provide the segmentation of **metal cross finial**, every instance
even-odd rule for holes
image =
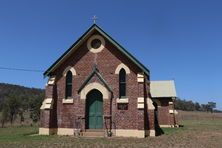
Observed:
[[[94,24],[96,24],[96,20],[98,19],[98,16],[97,18],[95,14],[92,18]]]

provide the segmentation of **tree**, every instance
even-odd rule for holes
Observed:
[[[201,107],[199,103],[197,101],[195,104],[195,109],[196,111],[200,111]]]
[[[0,121],[1,119],[1,126],[3,129],[5,122],[7,122],[9,118],[9,109],[7,105],[8,104],[4,104],[3,109],[2,107],[1,117]]]
[[[40,112],[40,108],[42,101],[44,98],[44,90],[40,89],[33,88],[29,88],[21,86],[8,84],[0,83],[0,124],[2,123],[3,127],[6,122],[10,121],[12,125],[14,120],[17,116],[19,117],[21,124],[25,119],[23,113],[29,111],[31,118],[33,122],[37,122],[39,120]]]
[[[17,113],[18,115],[20,104],[19,99],[15,96],[13,95],[11,95],[7,97],[5,101],[7,106],[8,106],[9,114],[9,120],[11,124],[11,126],[13,122],[16,117]]]
[[[215,107],[216,109],[216,103],[214,102],[209,102],[206,104],[201,104],[201,106],[198,102],[194,102],[190,100],[189,101],[185,100],[184,100],[177,98],[175,101],[175,109],[187,111],[199,111],[210,112],[208,111],[213,112],[214,110]]]
[[[20,119],[20,124],[23,125],[24,119],[24,117],[23,112],[24,114],[23,108],[20,108],[19,110],[19,114],[18,112]]]
[[[40,118],[40,108],[42,104],[42,102],[44,98],[44,94],[43,93],[39,96],[41,97],[38,97],[30,99],[29,105],[30,111],[30,117],[32,120],[32,121],[36,123]]]
[[[214,102],[208,102],[208,104],[207,104],[209,109],[211,112],[212,114],[215,107],[216,109],[216,103]]]

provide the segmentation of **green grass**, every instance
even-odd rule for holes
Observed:
[[[183,132],[183,131],[188,129],[185,127],[182,127],[178,128],[161,128],[166,136],[167,135],[173,134],[177,132]]]
[[[31,140],[36,141],[40,140],[40,141],[44,140],[48,140],[53,137],[51,136],[43,136],[37,135],[38,133],[38,127],[24,126],[20,126],[16,127],[2,128],[0,128],[0,143],[3,142],[16,142],[33,141]]]
[[[31,147],[51,147],[55,148],[66,147],[112,147],[207,147],[219,147],[222,143],[221,141],[222,137],[222,120],[185,120],[180,123],[185,127],[177,128],[162,128],[164,134],[155,138],[149,137],[140,139],[138,138],[78,138],[70,136],[58,136],[54,135],[48,136],[44,136],[36,135],[38,132],[38,127],[35,126],[33,127],[28,126],[18,127],[0,128],[0,147],[2,148],[6,147],[7,148]]]

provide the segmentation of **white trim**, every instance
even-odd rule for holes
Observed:
[[[145,136],[145,131],[143,130],[129,129],[116,129],[115,132],[116,136],[119,137],[117,136],[122,137],[131,137],[144,138]]]
[[[72,104],[73,102],[73,98],[69,98],[67,99],[63,99],[62,102],[64,104]]]
[[[117,100],[117,103],[128,103],[129,101],[129,99],[127,98],[117,98],[116,102]]]
[[[137,82],[141,83],[144,82],[144,75],[139,73],[137,75]]]
[[[50,85],[54,85],[55,84],[55,80],[56,78],[57,77],[53,76],[49,78],[47,83],[46,86]]]
[[[52,109],[53,105],[53,99],[51,98],[47,98],[45,99],[44,99],[40,108],[41,110],[46,109]]]
[[[137,108],[140,109],[144,109],[144,104],[137,104]]]
[[[129,129],[115,129],[117,130],[112,130],[114,131],[114,135],[118,137],[130,137],[145,138],[146,133],[149,132],[149,136],[154,137],[155,137],[155,130],[148,130],[144,131],[146,130]],[[53,134],[62,135],[67,135],[71,136],[74,135],[74,134],[77,129],[71,128],[44,128],[40,127],[39,130],[39,135],[49,135]],[[166,126],[170,127],[172,126],[168,125]]]
[[[39,135],[47,135],[56,134],[57,132],[57,128],[39,128]]]
[[[169,128],[173,127],[173,125],[158,125],[162,128]]]
[[[153,103],[152,99],[148,97],[147,99],[148,109],[149,110],[154,110],[155,108],[153,104]]]
[[[63,72],[63,76],[65,77],[68,71],[71,71],[73,76],[77,75],[76,74],[76,69],[75,71],[74,67],[68,66]]]
[[[46,99],[45,100],[46,105],[47,104],[51,104],[53,100],[52,98],[48,98]]]
[[[74,130],[76,129],[70,128],[58,128],[57,133],[57,135],[74,135]]]
[[[169,102],[169,105],[172,105],[173,103],[174,102]]]
[[[155,133],[156,133],[155,130],[150,130],[150,132],[149,136],[151,137],[155,137],[156,136]]]
[[[90,52],[95,53],[101,52],[105,47],[105,41],[103,37],[99,35],[94,35],[90,37],[87,42],[87,48],[88,48]],[[97,39],[101,41],[101,45],[98,49],[94,49],[91,45],[91,42],[95,39]]]
[[[169,111],[170,114],[174,114],[174,112],[171,108]]]
[[[138,97],[137,100],[137,104],[138,102],[137,107],[139,109],[144,109],[144,105],[145,107],[144,102],[144,98],[142,97]]]
[[[52,109],[52,104],[45,104],[44,107],[44,109]]]
[[[171,114],[178,114],[178,111],[176,110],[170,109],[169,112]]]
[[[103,95],[103,99],[108,99],[110,94],[109,93],[107,89],[102,85],[100,83],[94,82],[92,83],[91,83],[87,85],[81,90],[80,95],[80,99],[86,99],[86,96],[88,93],[89,92],[94,89],[95,89],[99,90],[102,94]]]
[[[130,69],[124,64],[122,63],[118,65],[115,71],[115,74],[119,74],[120,70],[123,68],[125,70],[126,74],[130,74]]]
[[[40,110],[41,110],[45,109],[44,105],[45,107],[45,104],[43,100],[41,107],[40,106]]]
[[[137,100],[138,103],[144,103],[144,97],[138,97]]]

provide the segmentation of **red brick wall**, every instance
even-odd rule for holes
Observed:
[[[170,114],[169,111],[170,110],[174,109],[173,108],[173,105],[171,105],[173,104],[169,105],[169,102],[172,102],[172,98],[156,98],[152,100],[156,101],[154,100],[159,100],[161,104],[162,105],[158,107],[158,121],[159,125],[174,125],[174,114]]]
[[[137,110],[137,97],[144,97],[148,96],[149,92],[144,91],[144,85],[138,84],[137,79],[137,73],[141,73],[141,70],[131,61],[127,58],[120,52],[107,40],[106,41],[105,49],[100,52],[96,54],[90,52],[87,48],[86,42],[82,44],[76,52],[72,53],[69,58],[60,65],[51,75],[56,75],[56,91],[57,95],[53,97],[57,102],[56,106],[57,110],[56,114],[57,120],[57,126],[60,128],[71,128],[75,127],[75,119],[79,116],[85,116],[85,100],[81,100],[79,95],[77,92],[79,88],[89,75],[92,71],[93,66],[96,61],[99,71],[107,83],[113,90],[112,106],[112,110],[110,113],[110,100],[104,100],[103,104],[104,115],[108,115],[112,114],[113,128],[122,129],[144,129],[144,110]],[[119,87],[118,80],[119,76],[115,74],[115,70],[119,64],[123,63],[130,68],[130,74],[127,74],[127,88],[126,93],[129,100],[128,106],[128,110],[118,110],[116,100],[119,96]],[[73,77],[73,89],[72,91],[74,100],[74,104],[63,104],[61,100],[65,98],[65,77],[61,76],[66,67],[71,66],[75,68],[77,75]],[[98,81],[96,78],[90,81]],[[50,92],[46,87],[46,92]]]

